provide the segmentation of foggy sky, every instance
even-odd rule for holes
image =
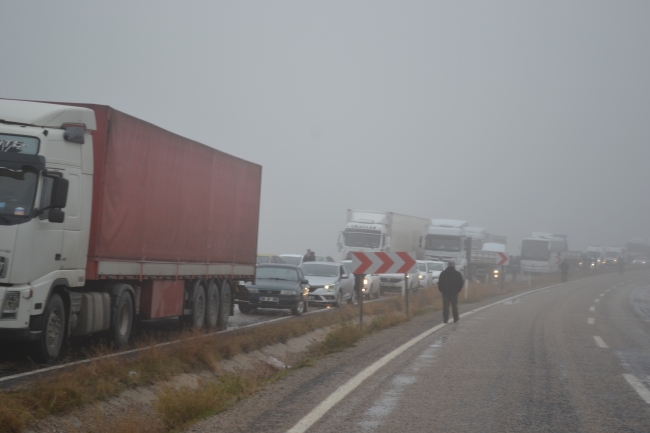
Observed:
[[[534,230],[568,234],[570,249],[585,249],[589,244],[620,245],[632,237],[650,237],[649,171],[650,103],[650,2],[641,1],[522,2],[344,1],[317,2],[171,1],[49,2],[5,1],[0,4],[0,97],[106,104],[162,127],[263,166],[259,252],[302,253],[307,248],[337,257],[337,233],[344,228],[347,208],[391,211],[423,217],[463,219],[509,238],[509,252],[518,253],[520,240]]]

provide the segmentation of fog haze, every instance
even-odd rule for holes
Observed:
[[[584,249],[590,244],[621,245],[631,237],[650,238],[648,190],[650,153],[650,2],[413,2],[297,2],[131,2],[15,2],[0,4],[3,34],[0,46],[0,97],[104,104],[263,166],[259,252],[302,253],[306,248],[338,257],[336,238],[344,226],[347,208],[391,211],[423,217],[464,219],[493,233],[508,235],[510,253],[518,253],[520,240],[534,230],[568,234],[570,249]]]

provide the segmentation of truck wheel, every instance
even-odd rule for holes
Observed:
[[[302,301],[298,303],[296,307],[292,308],[292,310],[291,310],[293,315],[298,316],[302,315],[307,309],[307,301]]]
[[[112,338],[118,348],[124,347],[129,341],[133,325],[134,317],[133,300],[128,290],[123,290],[116,304],[115,311],[115,324],[112,333]]]
[[[190,319],[191,326],[196,329],[200,329],[203,327],[205,319],[207,302],[206,291],[204,285],[202,281],[197,281],[194,285],[193,289],[192,304],[192,309]]]
[[[218,329],[226,329],[228,321],[233,300],[232,297],[231,283],[228,281],[224,281],[221,291],[221,303],[219,312],[218,325]]]
[[[56,360],[60,353],[65,333],[65,307],[61,298],[58,294],[53,294],[48,303],[44,313],[44,322],[41,339],[39,343],[40,346],[36,356],[46,363],[50,363]]]
[[[220,301],[220,297],[218,287],[214,280],[209,283],[207,291],[207,306],[205,318],[205,323],[207,328],[213,328],[217,326],[219,313]]]

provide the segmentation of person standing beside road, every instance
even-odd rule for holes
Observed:
[[[315,253],[308,249],[306,254],[303,257],[303,263],[306,262],[311,262],[315,261]]]
[[[566,259],[562,259],[562,260],[559,266],[560,267],[562,283],[566,283],[568,280],[568,276],[569,264]]]
[[[449,309],[451,304],[451,306],[454,322],[459,322],[458,303],[458,296],[464,285],[464,280],[462,274],[455,269],[455,262],[450,260],[446,269],[440,273],[438,284],[438,288],[443,297],[443,319],[444,323],[447,323],[449,319]]]

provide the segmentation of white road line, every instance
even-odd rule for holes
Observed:
[[[446,324],[440,324],[417,336],[378,360],[363,370],[335,391],[333,393],[295,424],[287,433],[303,433],[319,420],[331,409],[355,389],[364,381],[375,373],[382,367],[419,342],[430,335],[446,326]],[[563,285],[564,284],[556,284],[516,295],[464,313],[459,316],[462,318],[480,311],[503,303],[510,300],[531,294],[536,292],[553,288]]]
[[[599,295],[600,297],[604,297],[605,296],[604,292],[603,294]]]
[[[646,403],[650,404],[650,392],[644,385],[644,384],[633,375],[629,374],[623,374],[623,376],[626,380],[638,394]]]
[[[592,325],[595,324],[595,319],[593,318],[588,318],[588,324]]]
[[[608,289],[605,291],[606,293],[610,291],[610,289]]]
[[[595,299],[594,302],[599,302],[600,301],[599,297],[598,299]]]
[[[602,338],[599,336],[595,336],[593,337],[599,347],[607,349],[608,348],[609,348]]]
[[[595,312],[595,306],[591,306],[593,307],[590,307],[589,311],[593,312],[594,310]]]

